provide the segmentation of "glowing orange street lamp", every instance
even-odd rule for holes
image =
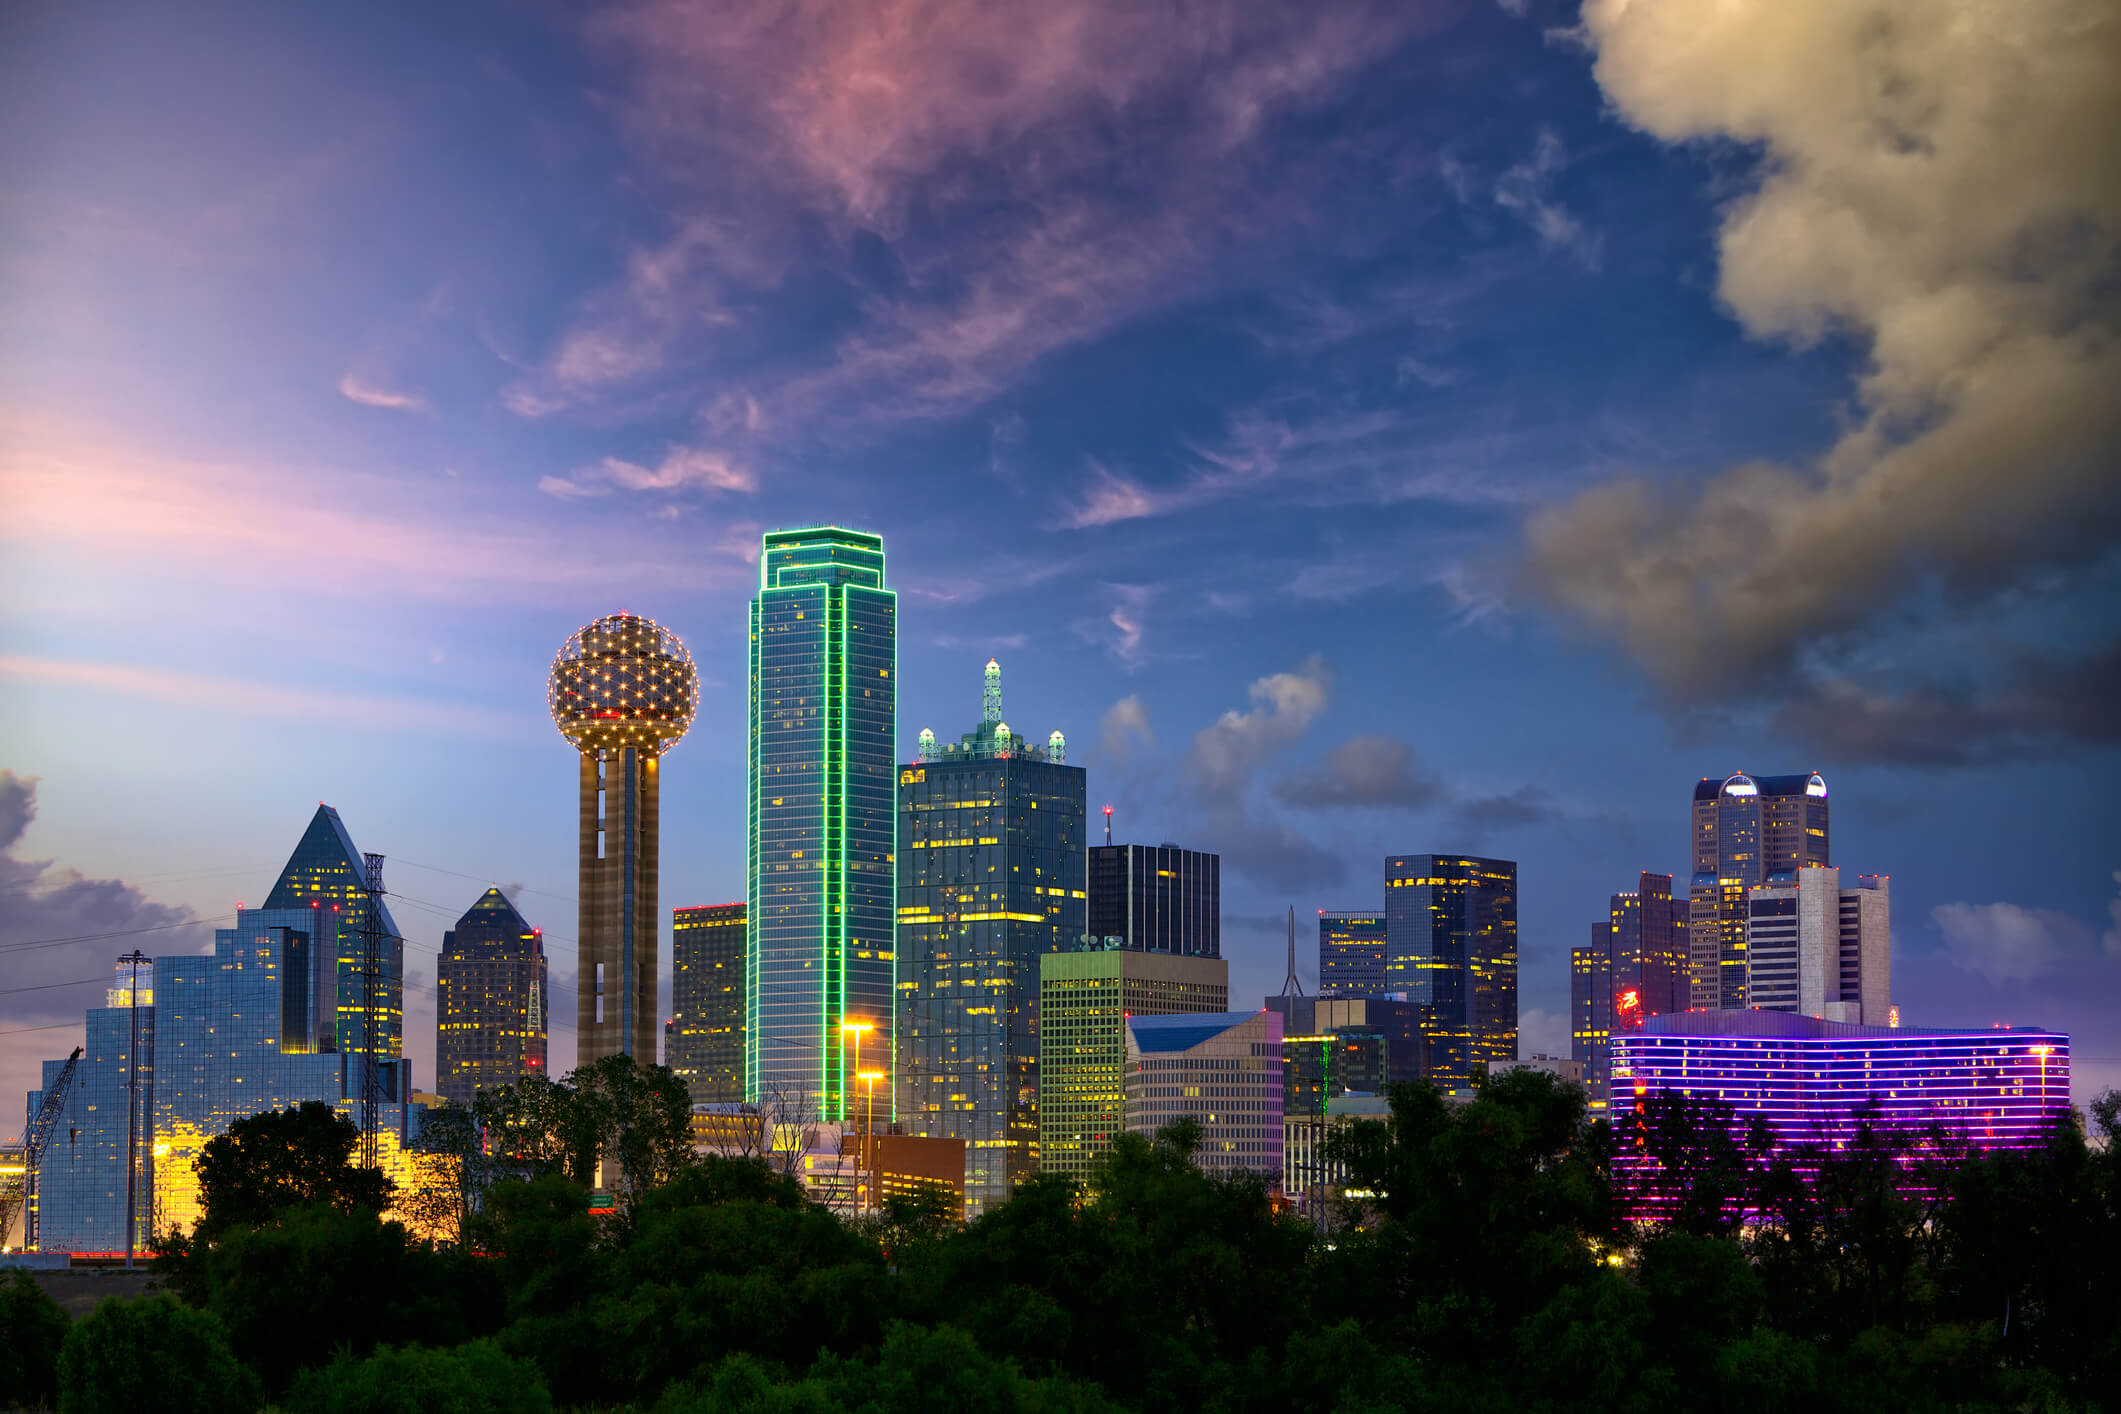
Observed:
[[[882,1071],[858,1072],[858,1078],[865,1084],[865,1121],[863,1127],[863,1139],[862,1158],[865,1188],[871,1206],[875,1206],[881,1181],[876,1172],[873,1121],[873,1084],[884,1076]]]

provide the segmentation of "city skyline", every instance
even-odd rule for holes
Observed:
[[[1898,161],[1891,126],[1816,100],[1852,39],[1827,5],[1774,67],[1734,8],[1678,63],[1640,4],[1363,6],[1336,24],[1312,7],[1251,5],[1212,41],[1152,15],[1114,41],[1111,14],[1077,0],[935,30],[933,18],[709,42],[676,10],[648,2],[616,14],[275,11],[34,9],[0,60],[0,309],[0,770],[0,945],[125,934],[13,953],[0,1013],[0,1084],[20,1092],[80,1028],[119,951],[203,951],[322,798],[384,855],[406,949],[406,1047],[427,1080],[440,935],[491,884],[549,930],[555,1072],[573,1063],[576,787],[536,706],[553,645],[614,606],[653,615],[694,649],[701,711],[664,789],[662,904],[744,897],[744,614],[763,529],[833,520],[885,536],[901,606],[897,762],[962,717],[963,684],[992,656],[1068,744],[1120,838],[1219,853],[1233,1006],[1279,989],[1286,909],[1383,909],[1368,883],[1386,856],[1430,851],[1519,861],[1521,1049],[1566,1047],[1568,953],[1614,889],[1644,870],[1690,876],[1681,791],[1746,768],[1821,772],[1835,791],[1834,859],[1892,877],[1894,998],[1909,1025],[2039,1024],[2072,1034],[2078,1097],[2121,1081],[2121,794],[2113,722],[2115,498],[2110,360],[2054,312],[2106,317],[2116,292],[2070,257],[1996,281],[2063,214],[2112,229],[2103,187],[2023,134],[2089,131],[2043,42],[2000,84],[2045,121],[1995,131],[1970,110],[1980,58],[1916,7],[1891,43],[1950,135],[1929,164]],[[1977,307],[2003,321],[1979,338],[1944,337],[1929,314]],[[1936,220],[1976,190],[1989,221]]]

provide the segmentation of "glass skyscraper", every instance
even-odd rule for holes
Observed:
[[[1692,1009],[1742,1009],[1749,1005],[1746,989],[1747,890],[1763,883],[1793,879],[1798,868],[1831,864],[1827,786],[1817,773],[1756,777],[1740,772],[1722,780],[1703,778],[1693,791],[1691,824],[1693,868],[1688,906],[1690,959],[1689,1004]]]
[[[313,1019],[312,1048],[359,1057],[373,1052],[385,1065],[402,1054],[403,938],[381,897],[375,900],[380,932],[380,973],[377,1002],[378,1036],[372,1043],[365,1035],[365,929],[368,898],[364,857],[355,847],[336,810],[322,802],[265,900],[263,910],[306,911],[309,921],[301,925],[309,938],[308,976],[313,995],[308,1013]],[[350,1082],[358,1094],[358,1075]]]
[[[748,919],[745,1048],[746,1098],[837,1122],[853,1117],[862,1099],[852,1044],[864,1047],[860,1067],[885,1071],[877,1106],[888,1109],[895,1006],[895,816],[896,596],[886,585],[882,537],[833,526],[768,532],[763,538],[759,590],[750,607],[750,684],[748,766]]]
[[[1512,861],[1429,854],[1386,859],[1387,991],[1425,1007],[1430,1033],[1430,1079],[1446,1090],[1471,1085],[1477,1067],[1493,1067],[1517,1059],[1517,865]]]
[[[436,1090],[449,1102],[468,1105],[479,1089],[511,1083],[528,1073],[542,1073],[546,1067],[548,970],[541,932],[531,926],[499,888],[489,888],[444,935],[437,971]]]
[[[1090,849],[1088,931],[1093,938],[1119,938],[1121,946],[1135,950],[1207,957],[1219,957],[1219,856],[1167,843],[1155,846],[1132,844],[1094,846]]]
[[[908,1135],[964,1140],[966,1212],[973,1217],[1007,1198],[1016,1184],[1037,1170],[1039,1157],[1040,958],[1079,945],[1086,917],[1086,774],[1054,758],[1066,745],[1057,731],[1041,747],[1016,734],[1001,720],[1000,667],[990,660],[982,723],[958,742],[937,751],[924,730],[919,760],[898,772],[898,859],[899,1014],[897,1038],[897,1114]]]
[[[1381,912],[1349,913],[1322,911],[1319,916],[1318,990],[1321,997],[1378,997],[1386,991],[1386,918]]]
[[[744,989],[747,966],[746,903],[739,902],[674,909],[673,918],[672,1015],[664,1062],[684,1081],[693,1103],[734,1104],[744,1099]]]
[[[1686,901],[1672,899],[1670,875],[1640,874],[1637,891],[1612,894],[1605,918],[1593,924],[1591,947],[1572,950],[1572,1058],[1583,1064],[1585,1084],[1595,1108],[1604,1108],[1611,1036],[1640,1028],[1648,1018],[1688,1009],[1689,993]]]

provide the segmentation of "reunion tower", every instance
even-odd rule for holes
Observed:
[[[597,619],[571,635],[553,662],[548,685],[549,710],[562,735],[580,752],[578,927],[578,1067],[621,1052],[646,1065],[656,1062],[659,948],[658,815],[660,758],[685,735],[697,707],[697,675],[689,654],[675,634],[652,621],[623,611]]]

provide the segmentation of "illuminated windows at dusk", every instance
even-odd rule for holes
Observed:
[[[747,948],[746,904],[738,902],[673,909],[672,1016],[664,1061],[685,1083],[693,1103],[741,1103],[744,1093],[744,989]]]
[[[497,888],[489,888],[444,936],[437,971],[436,1091],[452,1103],[468,1104],[479,1089],[511,1083],[526,1074],[543,1072],[546,1066],[548,974],[541,933],[526,922],[510,900]]]

